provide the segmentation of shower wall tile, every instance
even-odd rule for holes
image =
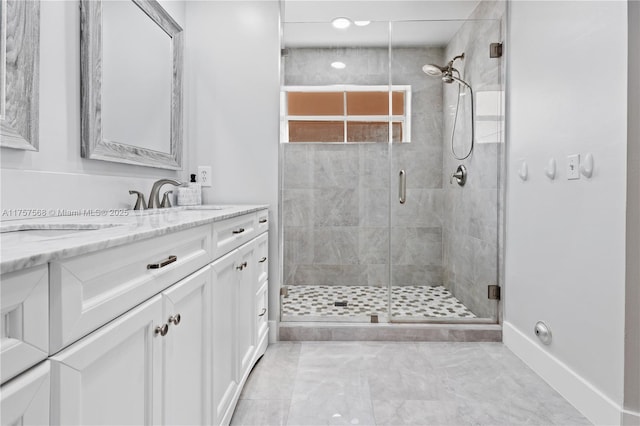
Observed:
[[[283,144],[283,148],[284,152],[282,168],[283,172],[283,188],[287,189],[298,188],[313,188],[313,169],[308,166],[311,164],[313,151],[300,144]]]
[[[311,194],[313,198],[313,220],[312,224],[314,227],[335,226],[356,226],[360,223],[359,212],[359,203],[358,190],[351,188],[346,189],[336,188],[333,189],[322,188],[312,190]]]
[[[371,265],[376,264],[385,264],[388,262],[389,252],[389,231],[386,227],[374,228],[365,228],[361,227],[359,230],[359,248],[358,255],[360,264],[367,264]]]
[[[308,264],[313,262],[314,256],[314,237],[312,229],[305,227],[288,227],[284,229],[284,253],[285,265],[289,265]]]
[[[408,188],[406,192],[406,202],[402,205],[394,203],[392,206],[392,226],[396,227],[409,226],[434,227],[441,227],[443,219],[443,194],[441,189],[435,189]],[[410,179],[408,175],[407,179]]]
[[[405,149],[406,145],[402,146],[394,146],[393,171],[397,174],[401,169],[406,171],[406,176],[407,188],[414,189],[438,189],[442,188],[442,145],[427,146],[418,151]]]
[[[365,188],[388,189],[389,185],[389,173],[388,144],[373,143],[359,144],[359,184],[361,189]]]
[[[351,285],[361,285],[366,280],[367,272],[367,265],[360,265],[356,264],[348,265],[339,264],[335,265],[327,265],[314,264],[310,265],[299,265],[296,269],[291,281],[289,285],[342,285],[346,286]]]
[[[346,265],[358,263],[358,251],[359,233],[357,227],[326,227],[322,228],[314,228],[313,233],[313,246],[314,252],[313,263],[319,265]]]
[[[308,227],[312,226],[313,222],[314,202],[312,189],[283,189],[281,193],[282,201],[282,212],[283,222],[287,224],[288,227],[295,227],[304,226]]]
[[[442,232],[441,228],[405,228],[393,227],[391,231],[391,258],[394,265],[441,265],[442,261]]]
[[[365,279],[360,285],[366,285],[380,287],[387,287],[389,280],[389,266],[387,263],[379,264],[374,264],[368,263],[366,266],[366,274]],[[385,262],[387,261],[385,258]]]
[[[340,144],[323,146],[319,144],[315,146],[310,166],[313,171],[314,183],[314,188],[357,188],[359,181],[359,170],[358,145]]]
[[[440,285],[442,282],[442,265],[393,265],[391,273],[392,282],[394,286],[421,285]]]
[[[372,226],[381,227],[387,227],[389,223],[389,188],[381,188],[379,189],[361,189],[359,192],[359,208],[357,212],[359,219],[359,225],[368,227]]]

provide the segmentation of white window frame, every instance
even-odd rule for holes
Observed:
[[[400,121],[402,128],[402,143],[410,143],[411,135],[411,85],[328,85],[324,86],[283,86],[281,91],[280,108],[281,125],[280,130],[280,143],[289,143],[289,121],[342,121],[344,130],[343,142],[321,142],[325,143],[381,143],[379,142],[347,142],[347,121],[363,121],[388,121],[390,128],[390,139],[392,139],[392,123]],[[305,116],[288,114],[288,92],[343,92],[344,114],[340,115]],[[389,104],[392,108],[392,92],[404,92],[404,115],[347,115],[346,96],[347,92],[389,92]],[[299,143],[315,143],[313,142],[295,142]]]

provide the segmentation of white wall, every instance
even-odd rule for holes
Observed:
[[[279,72],[280,51],[279,36],[279,5],[277,1],[188,1],[186,8],[186,19],[188,30],[186,34],[187,139],[192,147],[189,158],[189,170],[196,170],[198,165],[211,165],[213,188],[203,188],[203,202],[216,203],[264,203],[270,205],[270,320],[279,318],[278,232],[277,228],[278,206],[278,152]]]
[[[80,158],[80,18],[78,1],[41,1],[40,53],[40,152],[21,151],[4,148],[0,149],[1,177],[1,209],[36,208],[130,208],[136,199],[127,193],[129,189],[141,190],[147,195],[154,181],[162,177],[185,178],[185,173]],[[175,17],[177,22],[184,27],[184,2],[164,0],[160,3]],[[188,151],[185,147],[184,157]]]
[[[627,4],[623,1],[599,2],[559,2],[514,1],[510,3],[508,75],[508,150],[506,241],[506,289],[504,342],[596,424],[614,424],[620,421],[624,379],[625,229],[627,116]],[[594,178],[568,181],[566,177],[566,155],[592,153],[595,159]],[[554,333],[551,346],[542,345],[532,332],[537,320],[545,320]],[[551,156],[558,160],[559,176],[553,183],[545,177],[543,170]],[[529,164],[530,179],[523,183],[515,172],[522,158]]]

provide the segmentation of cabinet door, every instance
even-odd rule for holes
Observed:
[[[0,424],[5,425],[44,425],[49,424],[50,368],[48,360],[44,362],[22,374],[4,385],[0,389]]]
[[[0,287],[0,303],[1,307],[0,324],[0,378],[3,383],[28,368],[47,358],[49,342],[49,311],[48,270],[46,265],[27,269],[2,275]]]
[[[161,337],[155,330],[162,315],[162,298],[159,294],[52,357],[52,423],[70,425],[104,424],[113,425],[132,424],[147,425],[160,423],[161,395],[160,368],[162,364]]]
[[[169,331],[162,341],[164,358],[163,415],[163,424],[172,425],[200,425],[211,424],[211,409],[210,405],[211,391],[211,272],[209,268],[204,268],[163,292],[164,312],[163,321],[169,323]]]
[[[243,268],[239,270],[239,277],[237,289],[238,293],[237,304],[238,308],[237,325],[237,337],[238,359],[239,364],[237,381],[240,382],[250,369],[255,350],[255,322],[254,318],[255,283],[257,279],[257,267],[254,257],[256,243],[253,241],[237,249],[239,261]]]
[[[239,270],[235,268],[239,266],[238,251],[234,251],[214,262],[211,267],[212,273],[212,305],[213,319],[212,326],[213,338],[212,342],[213,360],[213,416],[215,424],[220,424],[223,420],[233,401],[238,386],[237,377],[237,355],[235,335],[237,311],[236,307],[237,299],[237,286]]]

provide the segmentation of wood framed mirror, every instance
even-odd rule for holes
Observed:
[[[39,145],[39,41],[40,1],[10,0],[0,0],[0,68],[0,146],[16,149],[38,151]]]
[[[183,30],[162,6],[155,0],[110,1],[106,0],[81,0],[81,103],[82,115],[81,124],[82,134],[81,155],[85,158],[176,170],[181,169],[183,136],[182,109]]]

